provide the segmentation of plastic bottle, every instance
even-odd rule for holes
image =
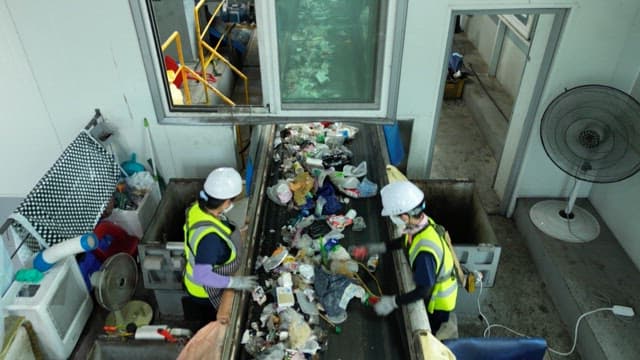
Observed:
[[[315,212],[315,216],[319,218],[322,216],[323,208],[327,201],[326,200],[323,196],[319,196],[316,202]]]
[[[374,272],[375,272],[378,265],[379,259],[379,254],[378,256],[377,254],[370,257],[367,262],[367,267],[369,271]]]
[[[339,244],[339,240],[335,238],[331,238],[327,240],[324,245],[325,250],[328,252],[333,250],[335,246]]]
[[[335,274],[348,275],[355,274],[358,270],[358,266],[356,262],[349,260],[335,260],[331,262],[330,267],[331,272]]]

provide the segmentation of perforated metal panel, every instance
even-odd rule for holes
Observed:
[[[26,197],[16,211],[20,215],[30,224],[48,246],[59,243],[83,233],[90,231],[94,228],[112,195],[119,176],[119,168],[112,155],[84,130],[65,150],[54,164],[45,174]],[[32,240],[27,242],[30,248],[35,251],[46,244],[37,244]]]

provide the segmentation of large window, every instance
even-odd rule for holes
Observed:
[[[130,0],[158,119],[166,123],[221,123],[316,120],[320,118],[348,119],[382,122],[393,120],[396,109],[407,0],[269,0],[187,1],[165,0]],[[176,41],[170,41],[177,30],[182,48],[179,56]],[[183,65],[190,69],[180,70]]]
[[[276,16],[280,81],[280,92],[283,108],[290,104],[369,104],[374,105],[377,100],[377,83],[381,56],[378,51],[379,37],[381,30],[380,14],[383,3],[378,0],[324,1],[277,0],[276,5]]]

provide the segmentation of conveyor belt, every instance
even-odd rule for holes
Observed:
[[[330,334],[326,351],[321,353],[322,359],[404,359],[409,358],[406,344],[404,324],[401,311],[396,311],[390,316],[382,318],[375,315],[372,308],[365,306],[355,299],[348,304],[348,319],[340,325],[342,330],[340,334],[335,333],[329,325],[323,324]],[[256,247],[251,264],[255,263],[256,256],[270,255],[281,241],[280,228],[297,214],[288,210],[284,207],[278,206],[265,196],[262,200],[259,222],[255,236]],[[360,131],[348,145],[353,154],[353,165],[366,159],[368,167],[367,177],[381,186],[385,176],[384,162],[382,154],[384,148],[380,146],[380,129],[373,125],[357,125]],[[344,246],[387,240],[389,233],[385,222],[380,216],[381,207],[380,198],[376,197],[364,199],[352,199],[347,208],[354,208],[365,220],[367,228],[360,232],[355,232],[348,228],[344,231],[345,237],[340,243]],[[389,294],[397,293],[396,280],[391,254],[381,257],[376,275],[381,283],[383,292]],[[264,186],[274,185],[281,176],[277,164],[269,156]],[[253,302],[244,300],[248,311],[243,328],[247,328],[252,321],[257,321],[262,308]],[[242,359],[251,358],[241,347],[239,354]],[[375,286],[371,281],[370,288],[376,293]],[[261,268],[257,273],[264,274]]]

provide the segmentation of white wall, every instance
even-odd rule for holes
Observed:
[[[635,1],[621,1],[602,3],[598,1],[583,1],[580,7],[576,8],[569,17],[549,78],[538,116],[555,96],[561,93],[563,89],[583,84],[596,83],[610,85],[626,92],[631,92],[640,69],[640,4]],[[640,210],[640,174],[620,183],[593,185],[589,198],[592,203],[636,265],[640,268],[640,244],[637,237],[640,232],[640,223],[636,218]],[[572,184],[572,180],[555,168],[547,158],[538,139],[539,122],[536,122],[530,141],[522,174],[519,180],[518,192],[519,196],[567,196],[567,188]],[[545,179],[540,179],[540,174],[546,174]],[[640,131],[640,126],[636,126],[636,131]]]
[[[597,0],[507,1],[458,0],[440,1],[409,0],[408,29],[406,34],[398,112],[399,118],[415,118],[409,157],[408,173],[410,177],[427,177],[435,119],[439,116],[441,82],[451,10],[515,8],[541,8],[566,7],[571,9],[564,27],[542,96],[528,144],[521,171],[515,186],[515,197],[568,196],[572,181],[547,158],[539,139],[539,120],[548,104],[566,88],[589,83],[607,84],[627,92],[631,90],[639,70],[640,46],[638,35],[640,3],[634,0],[601,1]],[[640,221],[624,222],[619,214],[623,212],[637,214],[640,201],[639,181],[637,176],[625,182],[617,184],[605,194],[600,193],[603,189],[594,190],[592,201],[601,215],[605,214],[605,219],[623,245],[637,242],[637,235],[640,231]],[[640,258],[640,250],[626,246],[630,256],[638,263]],[[588,196],[591,189],[587,185],[579,196]],[[620,210],[610,213],[618,205]]]
[[[623,53],[627,56],[640,58],[640,43],[628,34],[638,32],[638,14],[640,3],[630,0],[604,3],[596,0],[581,0],[579,5],[571,10],[564,28],[536,117],[517,187],[517,195],[521,197],[532,196],[566,196],[572,180],[557,168],[548,158],[542,147],[539,137],[539,120],[549,103],[565,89],[584,84],[606,84],[630,92],[636,76],[620,77],[618,73],[637,74],[640,66],[639,61],[623,61],[618,57]],[[588,195],[588,191],[580,194]]]
[[[0,0],[0,45],[4,52],[0,58],[5,70],[0,107],[2,111],[1,160],[5,170],[0,178],[0,196],[21,197],[26,194],[93,114],[97,106],[119,130],[118,137],[123,149],[121,155],[135,150],[143,160],[148,156],[144,148],[143,117],[149,117],[160,160],[160,168],[166,177],[205,176],[209,169],[235,161],[232,127],[161,126],[156,123],[147,82],[129,6],[126,0],[111,1],[77,0],[58,2],[39,0]],[[411,177],[427,177],[435,119],[439,116],[444,63],[448,52],[447,43],[451,10],[498,9],[506,7],[545,8],[563,5],[572,8],[562,35],[537,114],[536,129],[542,112],[549,102],[565,88],[587,83],[604,83],[630,92],[638,73],[640,53],[638,37],[638,12],[640,5],[636,0],[601,1],[597,0],[514,0],[510,1],[464,0],[430,1],[410,0],[399,99],[398,117],[415,119],[408,172]],[[516,196],[564,196],[571,181],[546,158],[535,130],[531,135],[521,174],[516,185]],[[625,182],[594,191],[593,200],[601,215],[615,206],[637,214],[637,177]],[[631,234],[638,233],[638,222],[619,222],[609,224],[623,243],[632,243]],[[623,201],[611,201],[609,194],[617,194]]]
[[[497,70],[495,76],[506,92],[514,99],[517,97],[519,89],[526,58],[524,53],[514,42],[512,38],[508,33],[512,31],[507,26],[498,60]],[[496,34],[498,28],[497,23],[492,20],[489,15],[476,15],[468,17],[467,26],[465,33],[467,37],[474,45],[487,65],[491,63],[492,56]]]
[[[510,36],[505,36],[501,53],[499,58],[496,75],[496,78],[513,100],[517,97],[519,90],[524,68],[526,61],[525,53],[516,45]]]
[[[226,126],[161,126],[157,124],[130,9],[127,0],[110,1],[78,0],[61,2],[43,1],[0,0],[0,45],[3,50],[0,60],[5,70],[0,106],[2,113],[2,137],[0,157],[6,173],[15,175],[0,177],[0,196],[22,197],[28,192],[93,115],[93,108],[100,108],[104,115],[118,130],[119,155],[123,157],[133,151],[139,154],[139,159],[148,159],[143,128],[143,118],[147,117],[150,121],[161,170],[165,178],[176,177],[204,177],[212,167],[235,164],[233,128]]]
[[[43,170],[53,163],[63,148],[54,127],[31,70],[30,65],[25,59],[24,51],[18,38],[4,1],[0,5],[0,48],[2,52],[0,59],[0,68],[4,69],[3,74],[3,85],[0,89],[0,108],[2,112],[0,123],[2,127],[0,146],[0,154],[3,166],[2,176],[0,176],[0,197],[21,196],[28,192],[42,175]]]
[[[410,0],[405,41],[398,111],[398,118],[414,118],[413,140],[409,160],[408,172],[411,177],[427,177],[434,120],[439,113],[441,89],[440,84],[442,80],[451,12],[457,10],[518,8],[543,8],[566,7],[571,9],[565,25],[542,97],[542,102],[537,113],[534,129],[538,127],[541,114],[552,99],[566,88],[587,83],[604,83],[629,91],[634,80],[634,76],[622,77],[620,73],[637,74],[638,62],[630,60],[639,56],[626,57],[622,62],[619,55],[634,55],[640,44],[627,41],[629,31],[634,23],[640,4],[633,0],[617,0],[613,2],[603,2],[596,0],[531,0],[494,1],[472,0],[454,0],[434,2]],[[558,196],[564,193],[568,178],[547,158],[539,140],[538,133],[534,130],[525,156],[523,169],[516,188],[516,196]]]
[[[465,34],[468,40],[472,42],[485,62],[485,63],[489,65],[493,50],[495,38],[497,30],[497,26],[488,15],[475,15],[467,17],[468,19],[465,29]]]
[[[637,267],[640,268],[640,241],[638,241],[640,232],[640,222],[637,217],[640,212],[640,173],[624,181],[611,184],[597,184],[593,186],[589,199],[598,211]],[[630,61],[638,62],[640,38],[640,17],[636,17],[633,27],[626,41],[627,45],[623,51],[624,59],[620,59],[619,63]],[[630,93],[636,100],[640,101],[640,77],[638,73],[639,69],[636,64],[636,79]],[[627,77],[634,72],[624,73],[625,69],[630,69],[626,65],[619,73]],[[636,124],[636,132],[640,135],[640,124]],[[628,56],[636,59],[629,61]]]
[[[634,262],[636,266],[640,269],[640,241],[638,241],[640,232],[640,221],[638,221],[638,215],[640,212],[640,176],[637,175],[633,177],[618,183],[610,184],[598,184],[593,186],[589,199],[606,223],[627,253]]]

